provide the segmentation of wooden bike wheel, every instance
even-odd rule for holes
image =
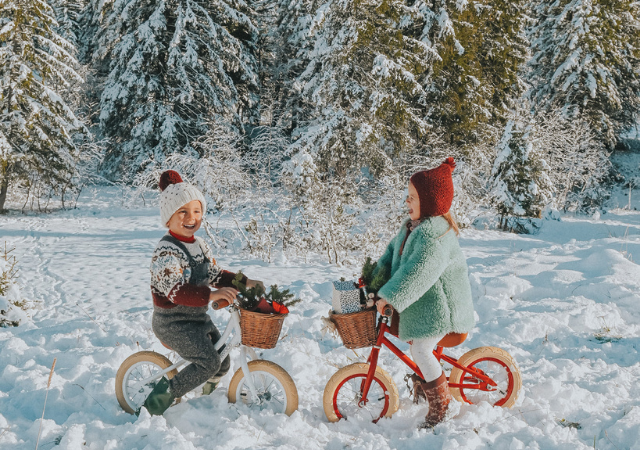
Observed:
[[[121,407],[127,412],[133,414],[141,407],[151,390],[142,388],[134,389],[134,386],[140,381],[148,378],[158,373],[171,366],[172,362],[164,356],[158,353],[151,351],[141,351],[130,356],[123,362],[117,372],[116,377],[115,386],[116,396]],[[170,380],[179,372],[175,369],[165,374]],[[177,403],[181,399],[176,399]]]
[[[481,380],[470,373],[454,367],[451,372],[449,379],[449,384],[460,384],[467,385],[470,387],[450,388],[452,396],[459,401],[472,404],[476,404],[481,401],[486,401],[493,405],[509,408],[513,406],[517,399],[522,386],[522,381],[520,372],[515,361],[508,352],[496,347],[480,347],[467,352],[458,359],[458,364],[464,367],[475,369],[490,377],[498,385],[488,390],[479,389],[470,386],[482,384]]]
[[[367,398],[366,404],[361,404],[362,394],[361,394],[369,369],[369,363],[356,363],[342,368],[331,377],[324,390],[323,403],[325,414],[330,422],[336,422],[341,419],[347,418],[361,417],[376,422],[383,417],[390,417],[397,411],[399,404],[399,396],[397,387],[391,377],[381,368],[377,366]]]
[[[298,393],[294,382],[288,373],[280,366],[270,361],[262,360],[255,360],[248,362],[249,374],[258,394],[258,401],[254,399],[249,388],[245,374],[241,368],[236,371],[229,385],[228,392],[228,399],[230,403],[235,403],[239,400],[245,405],[263,410],[269,409],[275,412],[290,415],[298,408]]]

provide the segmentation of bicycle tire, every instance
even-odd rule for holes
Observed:
[[[131,379],[136,369],[142,374],[144,364],[148,365],[147,369],[150,373],[144,375],[144,379],[152,375],[151,371],[154,367],[158,369],[157,372],[160,372],[173,364],[170,360],[163,355],[152,351],[141,351],[130,356],[122,363],[117,372],[116,376],[115,385],[116,397],[122,409],[131,414],[135,414],[135,411],[140,408],[146,398],[135,398],[135,394],[128,391],[129,383],[135,381]],[[165,374],[170,380],[179,372],[175,369]],[[175,402],[177,403],[181,402],[179,398]]]
[[[363,416],[370,415],[374,423],[383,417],[390,417],[399,409],[399,396],[397,387],[392,378],[381,368],[377,366],[368,397],[370,402],[372,394],[378,396],[378,401],[369,411],[359,405],[358,391],[361,389],[369,370],[369,363],[356,363],[339,369],[331,378],[324,389],[323,404],[325,414],[329,422],[336,422],[343,418],[348,419],[351,410],[356,413],[361,412]]]
[[[270,361],[262,360],[256,360],[248,362],[248,367],[259,395],[261,404],[259,405],[260,409],[271,409],[275,412],[279,412],[291,415],[298,407],[298,393],[294,382],[290,375],[280,366]],[[234,374],[228,388],[228,399],[230,403],[236,403],[239,398],[242,402],[250,407],[256,406],[253,402],[249,389],[243,382],[245,379],[245,375],[241,367]],[[278,383],[273,383],[274,379]]]
[[[450,388],[451,395],[459,401],[473,404],[484,400],[495,406],[510,408],[515,404],[522,387],[522,378],[518,367],[515,361],[508,352],[500,348],[487,346],[474,349],[462,355],[458,360],[458,364],[464,367],[474,367],[481,370],[490,375],[499,384],[497,390],[489,392],[471,388]],[[475,378],[459,368],[455,367],[450,371],[449,384],[459,384],[463,381],[473,383]]]

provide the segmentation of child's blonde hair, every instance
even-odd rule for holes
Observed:
[[[441,216],[447,221],[449,225],[449,230],[448,228],[447,232],[451,230],[452,229],[454,230],[457,236],[459,236],[460,231],[458,226],[450,211],[448,211]]]

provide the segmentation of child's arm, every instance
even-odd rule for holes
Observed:
[[[387,283],[379,290],[378,295],[392,305],[397,311],[401,312],[423,296],[439,278],[447,265],[447,255],[439,239],[428,243],[424,243],[418,248],[414,249],[409,257],[395,273]]]

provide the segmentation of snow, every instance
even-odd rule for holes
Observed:
[[[227,402],[226,389],[238,361],[212,396],[193,395],[167,411],[163,417],[150,417],[144,410],[138,418],[122,412],[114,395],[114,378],[120,363],[137,350],[152,350],[174,357],[157,342],[150,328],[151,308],[148,267],[151,253],[165,230],[158,225],[158,209],[148,203],[124,209],[121,194],[115,187],[84,191],[78,209],[42,215],[0,215],[0,235],[14,251],[19,263],[21,295],[41,305],[24,324],[14,328],[0,328],[0,449],[34,449],[41,424],[40,449],[272,449],[341,449],[488,449],[640,449],[640,398],[635,391],[640,380],[640,311],[640,268],[633,260],[640,258],[640,212],[615,208],[592,217],[561,216],[558,220],[545,220],[538,235],[517,235],[490,230],[464,229],[460,241],[468,262],[478,322],[467,341],[449,352],[457,357],[478,346],[500,346],[517,360],[523,377],[523,392],[513,409],[494,408],[486,404],[460,405],[457,416],[429,431],[416,429],[426,412],[426,406],[412,404],[403,379],[407,369],[387,351],[382,352],[381,365],[395,380],[402,398],[398,413],[375,424],[356,420],[327,423],[322,406],[322,391],[336,368],[366,359],[367,350],[348,350],[328,334],[322,338],[322,320],[331,306],[331,281],[356,275],[358,267],[327,265],[323,256],[308,257],[306,262],[289,257],[267,264],[231,248],[215,255],[221,266],[290,289],[303,299],[286,319],[278,348],[259,352],[286,369],[296,383],[300,398],[299,410],[290,416],[250,410]],[[40,424],[52,359],[57,359],[43,420]],[[220,328],[228,316],[226,312],[211,313]],[[235,228],[234,222],[221,217],[218,229]]]

